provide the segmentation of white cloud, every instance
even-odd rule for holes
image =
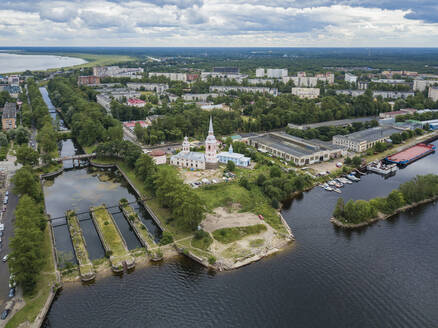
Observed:
[[[169,0],[161,1],[155,0],[143,1],[139,0],[113,1],[109,0],[39,1],[30,1],[18,0],[13,2],[9,1],[0,7],[0,38],[2,46],[28,45],[141,46],[410,46],[432,46],[438,42],[438,24],[425,22],[420,19],[408,19],[420,10],[415,11],[402,3],[399,9],[392,8],[386,9],[387,5],[378,8],[377,4],[365,4],[359,0],[343,1],[335,1],[342,4],[329,5],[334,2],[313,0],[309,2],[289,0],[266,1],[220,0]]]

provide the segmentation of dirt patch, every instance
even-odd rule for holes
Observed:
[[[184,182],[188,184],[194,182],[199,182],[204,178],[205,178],[211,181],[213,179],[218,180],[216,181],[221,182],[224,180],[222,179],[223,173],[223,169],[220,168],[212,170],[201,170],[191,171],[187,169],[180,168],[179,171],[180,175],[184,181]]]
[[[278,251],[284,247],[294,238],[291,235],[287,236],[280,234],[255,214],[247,212],[242,213],[222,207],[214,209],[214,212],[207,215],[205,220],[202,221],[201,226],[205,231],[211,234],[216,230],[224,228],[243,227],[261,224],[266,225],[266,230],[256,234],[246,236],[241,239],[231,243],[224,244],[214,239],[209,250],[217,260],[215,266],[219,269],[231,269],[239,267],[258,260],[263,257]],[[238,209],[238,204],[234,204],[231,208]]]

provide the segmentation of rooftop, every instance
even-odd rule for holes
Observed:
[[[198,152],[192,152],[184,153],[186,152],[181,152],[177,154],[172,156],[172,158],[176,158],[188,160],[201,161],[205,161],[205,157],[204,153]]]
[[[279,150],[285,153],[298,157],[306,156],[311,155],[319,151],[323,151],[329,149],[333,149],[334,147],[329,147],[322,143],[318,143],[314,141],[307,140],[297,137],[291,136],[287,134],[283,133],[270,133],[265,135],[257,137],[251,139],[255,141],[265,145]]]
[[[338,135],[338,137],[343,137],[353,141],[359,142],[364,141],[372,141],[381,139],[382,137],[384,138],[389,137],[393,134],[402,132],[401,130],[389,127],[376,127],[368,129],[352,133],[348,135],[342,136]]]
[[[14,103],[12,103],[6,102],[3,111],[2,118],[16,118],[16,104]]]

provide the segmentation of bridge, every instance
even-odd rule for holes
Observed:
[[[69,160],[75,160],[88,159],[96,157],[96,153],[92,153],[90,154],[84,154],[67,156],[61,157],[52,160],[59,162]]]

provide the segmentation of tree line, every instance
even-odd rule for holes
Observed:
[[[26,294],[32,293],[35,289],[37,280],[40,273],[46,260],[43,247],[45,235],[44,232],[47,222],[44,212],[43,192],[38,178],[29,167],[23,167],[17,171],[12,179],[14,186],[14,193],[21,196],[15,211],[14,235],[11,239],[9,245],[11,249],[9,264],[11,272],[15,274],[17,283],[21,285]]]
[[[387,197],[382,197],[374,198],[368,201],[362,200],[349,200],[345,205],[342,197],[338,199],[333,215],[335,218],[347,223],[361,223],[377,217],[378,213],[391,214],[401,207],[438,196],[438,175],[429,174],[424,176],[419,175],[410,181],[401,184],[399,188],[392,191]]]

